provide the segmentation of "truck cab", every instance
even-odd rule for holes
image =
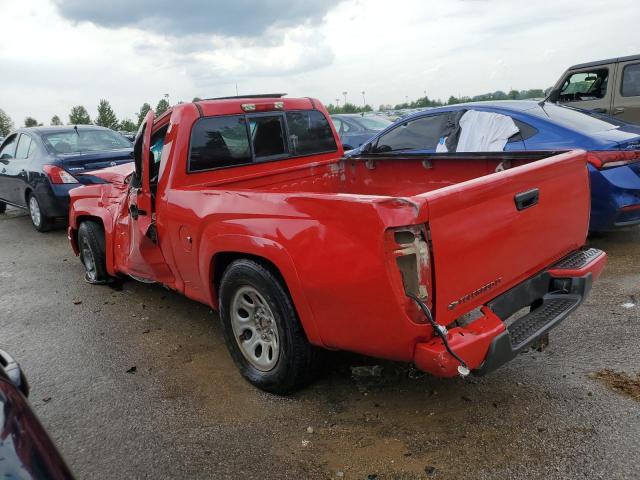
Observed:
[[[613,116],[627,122],[640,124],[640,55],[629,56],[590,62],[572,66],[562,75],[554,87],[550,95],[550,100],[558,103]]]

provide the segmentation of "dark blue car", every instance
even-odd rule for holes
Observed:
[[[449,128],[451,120],[470,110],[497,113],[511,117],[520,131],[508,139],[504,151],[583,149],[590,152],[588,165],[591,181],[592,199],[590,231],[605,231],[620,227],[640,224],[640,127],[607,116],[546,102],[526,101],[496,101],[461,104],[436,108],[404,118],[378,134],[366,143],[346,155],[351,156],[367,153],[382,153],[392,151],[408,151],[422,153],[434,153],[444,131]]]
[[[122,135],[107,128],[89,125],[79,126],[21,128],[7,136],[0,146],[0,213],[4,213],[7,204],[28,210],[34,227],[41,232],[49,230],[58,219],[66,219],[68,215],[69,191],[80,184],[75,174],[133,161],[132,143]]]
[[[348,114],[335,114],[330,116],[346,151],[360,146],[381,131],[393,123],[386,118],[376,115]]]

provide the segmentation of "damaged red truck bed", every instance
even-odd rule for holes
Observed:
[[[324,106],[318,100],[261,96],[250,98],[217,99],[177,105],[156,120],[151,111],[137,136],[135,167],[120,166],[91,173],[86,180],[94,183],[71,191],[69,239],[85,265],[88,281],[99,283],[120,275],[162,284],[219,311],[229,350],[244,377],[257,386],[272,392],[288,392],[311,379],[322,349],[340,349],[399,361],[414,362],[418,368],[437,376],[490,372],[546,334],[580,305],[604,266],[607,256],[599,250],[584,248],[589,218],[589,183],[585,152],[530,152],[486,154],[437,154],[433,155],[373,154],[346,159]]]

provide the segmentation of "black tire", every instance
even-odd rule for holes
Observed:
[[[4,214],[6,211],[6,207],[7,207],[6,203],[2,202],[0,202],[0,214]]]
[[[95,221],[91,221],[87,220],[82,222],[78,230],[78,247],[80,251],[80,259],[85,267],[85,278],[88,283],[97,284],[103,284],[108,282],[110,278],[107,272],[106,265],[106,256],[104,230],[102,225]]]
[[[27,206],[32,225],[38,232],[46,232],[52,229],[53,219],[47,216],[45,210],[43,210],[36,195],[30,192],[27,199]]]
[[[221,279],[219,291],[220,314],[225,340],[232,357],[244,378],[257,387],[265,391],[278,394],[287,394],[306,384],[315,377],[321,353],[320,349],[311,345],[307,339],[289,295],[280,279],[264,266],[252,260],[241,259],[229,264]],[[269,308],[277,329],[279,351],[275,365],[268,371],[260,370],[246,358],[238,342],[246,341],[241,336],[237,341],[232,324],[231,313],[232,303],[241,289],[252,288],[262,296]]]

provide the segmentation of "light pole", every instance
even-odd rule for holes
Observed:
[[[171,105],[169,99],[169,93],[165,93],[164,96],[164,97],[169,105]]]
[[[366,106],[366,101],[365,92],[364,89],[361,93],[363,98],[363,106]]]
[[[339,106],[340,99],[338,98],[334,99],[336,100],[336,107],[340,107]]]
[[[347,91],[343,91],[342,94],[344,98],[344,103],[346,106],[347,100],[347,93],[348,93]]]

